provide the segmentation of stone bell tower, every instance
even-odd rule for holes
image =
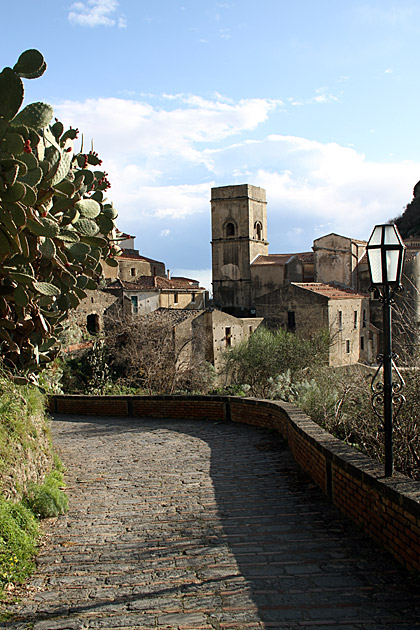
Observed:
[[[213,188],[211,192],[212,240],[212,278],[214,303],[216,307],[234,316],[245,317],[251,314],[252,302],[252,291],[250,265],[257,255],[268,255],[266,200],[266,191],[261,188],[245,184]]]

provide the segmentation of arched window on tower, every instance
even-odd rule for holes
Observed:
[[[228,222],[225,227],[226,235],[226,237],[231,237],[235,236],[235,226],[233,222]]]
[[[257,240],[262,240],[262,226],[260,222],[258,221],[256,221],[254,226],[255,234]]]

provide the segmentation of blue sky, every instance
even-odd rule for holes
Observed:
[[[36,47],[45,55],[48,70],[39,80],[25,81],[26,101],[45,101],[53,105],[56,117],[84,132],[85,146],[92,141],[103,160],[112,185],[109,194],[119,212],[118,227],[137,236],[136,245],[144,255],[164,261],[172,272],[199,278],[208,287],[210,275],[210,188],[247,182],[267,189],[270,253],[310,251],[313,239],[330,232],[367,239],[374,224],[397,216],[411,199],[413,186],[420,178],[419,125],[420,82],[418,78],[420,19],[420,2],[404,0],[317,0],[218,0],[82,0],[78,2],[20,0],[7,5],[3,13],[5,25],[0,43],[1,67],[14,64],[21,51]]]

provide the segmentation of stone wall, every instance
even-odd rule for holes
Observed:
[[[301,334],[305,335],[320,329],[328,330],[329,326],[328,311],[328,299],[322,295],[301,289],[293,285],[286,285],[286,286],[263,296],[255,300],[256,315],[264,318],[266,323],[269,328],[289,328],[289,312],[294,314],[295,330]]]
[[[104,324],[104,314],[111,312],[113,308],[117,308],[121,305],[122,301],[119,297],[108,292],[97,290],[86,290],[87,297],[81,300],[80,304],[74,312],[74,317],[79,328],[85,332],[88,332],[88,316],[97,316],[97,330],[89,330],[90,333],[102,331]]]
[[[243,398],[212,396],[94,396],[58,395],[50,399],[50,412],[55,413],[91,415],[133,416],[159,418],[190,418],[240,422],[277,430],[287,439],[289,448],[297,462],[312,478],[335,505],[351,519],[377,543],[381,545],[409,570],[420,571],[420,483],[397,474],[390,478],[383,478],[383,469],[379,464],[351,448],[326,432],[298,409],[287,403]]]

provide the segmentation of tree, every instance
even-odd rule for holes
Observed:
[[[391,221],[396,224],[403,239],[413,236],[420,236],[420,182],[418,182],[413,189],[413,199],[406,207],[403,213],[399,216]]]
[[[310,338],[304,338],[297,334],[280,329],[274,332],[260,326],[257,331],[246,340],[225,352],[224,370],[228,384],[235,384],[248,385],[251,395],[261,397],[269,397],[270,391],[273,387],[273,381],[278,375],[288,372],[292,380],[303,370],[328,362],[329,338],[328,332],[317,332]]]
[[[75,152],[73,142],[78,136],[78,129],[65,129],[57,119],[50,125],[53,114],[52,106],[44,103],[32,103],[21,109],[24,92],[22,78],[35,79],[44,73],[47,64],[38,50],[28,50],[21,55],[13,68],[6,67],[0,74],[0,353],[5,365],[15,373],[31,377],[53,359],[58,351],[56,339],[68,314],[86,296],[85,289],[96,289],[102,273],[101,258],[112,266],[118,265],[114,257],[118,251],[112,241],[116,211],[103,195],[110,185],[103,170],[90,170],[101,165],[101,160],[93,150],[88,153]]]
[[[121,310],[112,312],[112,317],[108,317],[105,323],[105,342],[109,355],[109,363],[120,384],[143,389],[150,394],[156,393],[169,394],[181,391],[196,391],[207,393],[212,384],[213,376],[212,368],[204,359],[204,355],[198,346],[199,340],[193,340],[191,330],[187,327],[181,331],[182,325],[175,326],[171,315],[180,316],[180,314],[171,312],[166,314],[159,311],[143,316],[134,316]]]

